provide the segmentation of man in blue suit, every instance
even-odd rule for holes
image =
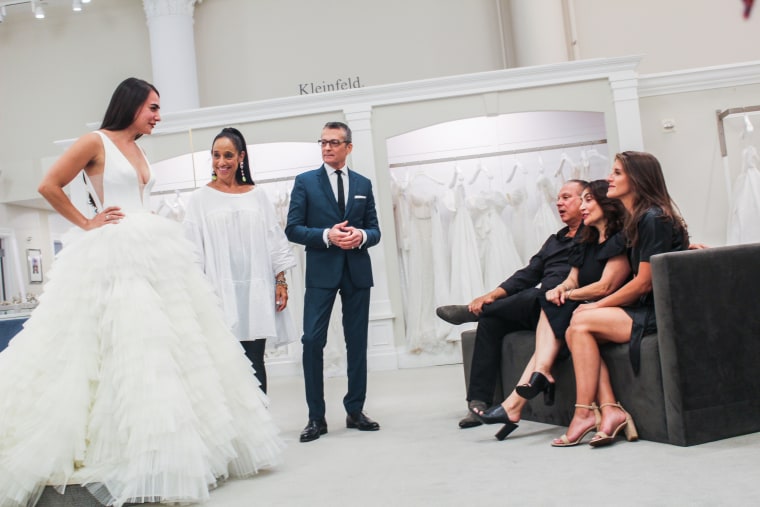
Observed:
[[[370,292],[373,282],[371,263],[368,248],[380,242],[380,233],[370,180],[347,167],[346,159],[352,150],[351,130],[345,123],[329,122],[323,128],[320,143],[324,163],[320,168],[303,173],[296,177],[291,197],[285,233],[290,241],[306,246],[306,271],[303,328],[303,363],[306,397],[309,410],[309,421],[299,437],[301,442],[312,441],[327,433],[324,396],[323,355],[330,317],[336,294],[340,292],[343,312],[342,321],[347,352],[348,391],[343,401],[347,415],[346,426],[364,431],[379,431],[379,424],[362,413],[366,396],[367,342]]]

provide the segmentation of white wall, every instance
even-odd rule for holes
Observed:
[[[719,145],[716,111],[747,106],[760,106],[760,84],[741,86],[733,86],[708,90],[697,90],[686,93],[666,93],[641,97],[641,109],[646,148],[657,156],[663,167],[670,192],[687,221],[693,241],[717,246],[726,244],[726,226],[730,203]],[[749,143],[759,146],[760,137],[756,132],[750,137],[742,138],[743,122],[741,116],[725,120],[730,169],[729,180],[733,182],[741,168],[741,149]],[[671,131],[665,131],[662,126],[663,119],[673,120],[676,128]],[[754,123],[760,127],[760,115],[754,117]]]
[[[742,18],[743,3],[739,0],[637,0],[633,1],[613,0],[570,0],[575,18],[578,57],[582,59],[617,56],[629,54],[640,54],[644,56],[639,71],[644,74],[756,60],[760,57],[760,9],[756,4],[749,21]]]
[[[352,0],[296,0],[255,2],[248,0],[211,0],[196,6],[196,41],[202,106],[209,106],[300,94],[299,84],[312,83],[319,84],[360,77],[361,86],[368,86],[498,69],[502,67],[501,42],[496,2],[492,0]],[[233,18],[245,21],[232,23]]]

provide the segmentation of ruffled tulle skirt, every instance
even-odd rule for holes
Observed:
[[[154,214],[140,213],[128,215],[121,223],[82,233],[58,254],[39,304],[23,329],[0,355],[0,507],[33,506],[46,485],[84,484],[101,503],[203,501],[219,479],[251,475],[278,462],[283,445],[267,408],[267,401],[238,342],[225,328],[215,295],[191,257],[191,249],[177,224]]]

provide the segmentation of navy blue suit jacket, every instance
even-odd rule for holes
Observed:
[[[285,230],[286,235],[290,241],[305,245],[306,249],[306,287],[321,288],[337,288],[340,284],[345,263],[347,263],[353,284],[360,288],[370,288],[373,284],[371,260],[367,249],[380,241],[381,234],[379,229],[371,183],[369,179],[349,169],[348,174],[349,180],[345,214],[341,217],[336,199],[325,169],[324,165],[317,169],[305,172],[296,177],[291,195],[287,223]],[[334,245],[327,247],[323,239],[323,231],[348,219],[348,225],[365,231],[368,239],[362,247],[350,250],[344,250]]]

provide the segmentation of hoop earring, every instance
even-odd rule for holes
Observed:
[[[245,184],[246,180],[247,182],[244,170],[244,164],[241,160],[240,167],[240,173],[242,182],[244,182]]]

